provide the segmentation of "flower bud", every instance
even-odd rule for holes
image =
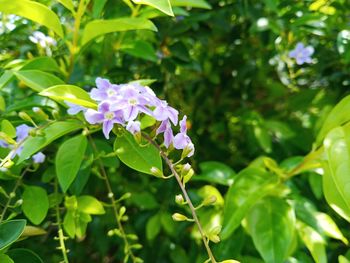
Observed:
[[[185,221],[190,220],[184,215],[179,213],[175,213],[172,215],[172,219],[175,221]]]
[[[209,206],[214,204],[217,200],[217,197],[213,195],[206,197],[203,202],[202,204],[205,206]]]
[[[180,205],[182,205],[184,203],[184,199],[182,195],[180,194],[179,194],[175,196],[175,202]]]
[[[151,167],[150,172],[151,170],[152,175],[153,175],[159,178],[164,178],[164,176],[162,172],[156,167]]]
[[[23,112],[19,112],[18,115],[19,117],[25,121],[27,121],[33,123],[33,121],[31,117],[25,112],[21,111]]]
[[[36,112],[36,117],[37,117],[42,120],[48,120],[49,117],[41,108],[37,107],[33,107],[32,109],[35,114]]]
[[[183,175],[183,176],[187,174],[190,170],[191,169],[191,165],[188,163],[187,163],[183,165],[181,171],[181,175]]]

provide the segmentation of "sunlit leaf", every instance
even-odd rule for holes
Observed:
[[[63,37],[63,30],[59,19],[56,14],[43,4],[34,1],[26,0],[0,0],[0,11],[9,14],[13,14],[24,17],[47,27],[51,29],[61,37]]]

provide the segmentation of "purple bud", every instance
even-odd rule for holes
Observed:
[[[32,158],[34,162],[35,163],[40,164],[38,163],[42,163],[44,162],[46,158],[45,154],[41,153],[43,152],[38,152],[38,153],[32,156]]]

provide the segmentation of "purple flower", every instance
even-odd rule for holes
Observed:
[[[33,128],[25,124],[22,124],[16,127],[16,135],[17,137],[16,142],[18,143],[22,141],[26,138],[28,137],[29,133],[29,131]]]
[[[187,117],[186,114],[180,122],[180,133],[179,133],[174,137],[173,142],[174,148],[187,150],[190,152],[186,155],[189,157],[193,155],[194,153],[194,146],[190,138],[187,134],[187,128],[186,123]]]
[[[68,114],[71,115],[75,115],[82,111],[82,112],[86,112],[84,111],[88,110],[84,107],[67,101],[64,101],[69,108],[67,111]]]
[[[112,84],[107,79],[97,78],[96,80],[96,84],[97,88],[93,88],[90,93],[91,98],[97,101],[101,101],[109,99],[113,97],[117,96],[118,92],[120,88],[118,85]]]
[[[294,50],[290,51],[289,53],[289,57],[295,59],[297,64],[300,65],[301,65],[305,63],[310,63],[312,62],[312,58],[311,57],[314,52],[314,48],[311,46],[307,46],[305,47],[303,43],[299,42],[298,42]]]
[[[44,162],[46,157],[45,154],[41,153],[43,152],[38,152],[38,153],[32,156],[32,158],[34,162],[35,163],[40,164],[38,163],[42,163]]]
[[[91,124],[102,123],[103,125],[103,132],[106,138],[109,139],[109,134],[111,131],[115,123],[123,124],[124,123],[122,117],[122,111],[120,110],[115,111],[111,109],[111,105],[109,101],[105,101],[98,105],[98,111],[92,109],[88,109],[85,113],[85,117],[87,121]]]
[[[156,132],[157,135],[164,132],[164,145],[165,145],[167,149],[173,141],[174,136],[173,133],[171,126],[171,124],[169,120],[164,120],[159,127]]]
[[[166,101],[161,101],[158,106],[157,106],[153,112],[153,116],[159,121],[166,121],[164,120],[170,119],[174,125],[177,125],[178,119],[178,111],[175,109],[169,106],[168,105]]]
[[[120,97],[117,99],[115,101],[111,106],[111,110],[116,111],[120,111],[120,109],[123,113],[124,120],[127,121],[135,120],[137,116],[140,112],[142,112],[146,114],[151,115],[151,111],[146,107],[148,105],[149,101],[136,89],[132,85],[128,85],[120,90]]]
[[[129,121],[126,127],[126,128],[130,133],[135,134],[139,132],[140,132],[141,128],[139,127],[141,127],[141,123],[139,121],[135,121],[131,120],[132,121]]]

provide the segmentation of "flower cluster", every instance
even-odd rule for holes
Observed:
[[[168,149],[171,145],[176,149],[185,150],[187,157],[192,156],[194,152],[194,146],[190,138],[187,134],[186,119],[185,115],[180,122],[180,132],[174,135],[172,127],[178,125],[178,111],[172,107],[164,100],[159,99],[149,87],[134,83],[116,85],[110,83],[108,79],[96,78],[96,84],[97,88],[93,88],[90,93],[90,97],[98,103],[98,110],[89,109],[70,103],[66,103],[70,107],[67,112],[72,115],[79,113],[80,111],[84,112],[85,119],[91,124],[102,124],[102,129],[105,137],[109,140],[109,135],[115,124],[119,124],[126,128],[130,133],[135,134],[141,132],[140,115],[149,115],[159,122],[160,124],[156,132],[156,135],[163,134],[164,138],[164,146]]]
[[[21,144],[29,135],[30,130],[34,128],[24,124],[22,124],[16,127],[16,140],[17,144]],[[32,156],[34,163],[42,163],[44,162],[46,157],[42,152],[39,152]],[[14,150],[11,158],[12,158],[17,155],[18,156],[20,156],[21,152],[22,152],[23,146],[20,146],[20,147]],[[0,140],[0,147],[3,148],[13,148],[13,146],[9,144],[2,140]]]
[[[289,53],[289,57],[295,59],[297,64],[300,65],[301,65],[305,63],[310,63],[312,62],[312,58],[311,57],[314,52],[314,48],[311,46],[307,46],[305,47],[303,43],[299,42],[298,42],[294,50],[290,51]]]

